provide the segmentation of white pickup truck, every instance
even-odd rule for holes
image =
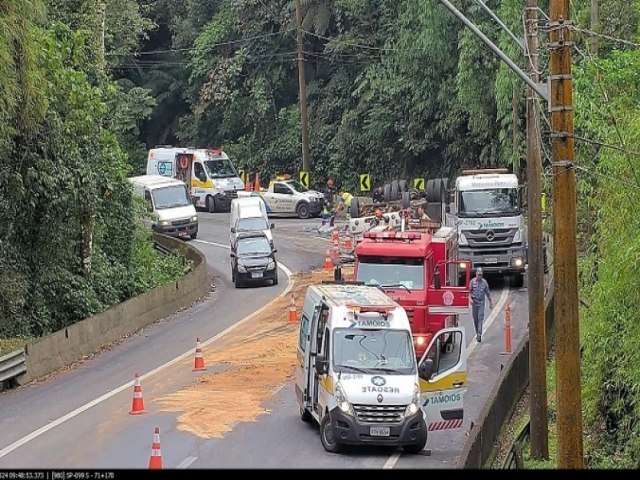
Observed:
[[[302,219],[319,216],[322,210],[324,197],[322,193],[308,189],[296,180],[287,178],[281,179],[271,180],[268,188],[250,192],[244,191],[237,192],[239,197],[252,196],[261,196],[265,203],[268,215],[294,215]]]

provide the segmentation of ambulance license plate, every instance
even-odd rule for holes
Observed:
[[[255,279],[256,278],[262,278],[263,276],[263,272],[251,272],[251,277]]]
[[[386,437],[390,436],[390,428],[388,427],[370,427],[370,436],[381,437]]]
[[[497,264],[497,258],[495,257],[488,257],[484,259],[484,260],[486,264]]]

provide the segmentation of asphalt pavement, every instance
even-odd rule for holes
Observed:
[[[504,340],[502,327],[504,306],[509,301],[512,309],[513,345],[523,336],[527,321],[526,290],[512,291],[498,280],[489,278],[494,298],[494,312],[487,312],[483,342],[479,344],[467,334],[469,358],[469,386],[465,399],[465,420],[462,430],[430,433],[427,446],[432,455],[406,455],[390,448],[351,448],[342,454],[329,454],[322,449],[316,425],[300,421],[292,384],[282,384],[266,406],[271,413],[258,417],[256,422],[240,424],[221,439],[203,439],[177,429],[177,414],[160,411],[154,399],[190,385],[198,374],[191,373],[195,337],[211,347],[237,323],[285,292],[287,286],[286,275],[281,275],[280,285],[236,290],[230,279],[229,234],[229,215],[201,213],[200,237],[192,243],[206,255],[214,290],[203,302],[149,327],[103,352],[45,380],[0,394],[0,468],[147,468],[154,426],[160,426],[164,468],[452,468],[471,423],[477,416],[508,356],[502,355]],[[321,266],[328,241],[309,232],[319,225],[319,220],[275,219],[274,236],[283,273],[302,271]],[[148,413],[140,416],[129,416],[133,375],[140,373]],[[464,316],[461,321],[467,332],[473,332],[470,317]]]

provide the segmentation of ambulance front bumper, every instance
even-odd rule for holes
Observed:
[[[395,423],[361,423],[352,415],[343,412],[338,407],[329,412],[335,440],[343,444],[359,445],[363,444],[380,445],[412,445],[417,443],[421,437],[426,436],[426,426],[423,416],[422,410],[418,410],[415,414],[403,417],[402,421]],[[387,433],[388,428],[388,435],[380,436]]]

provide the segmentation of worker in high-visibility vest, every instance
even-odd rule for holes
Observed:
[[[344,209],[346,212],[347,221],[350,219],[350,211],[353,195],[343,190],[340,194],[340,203],[336,211],[341,211]]]

